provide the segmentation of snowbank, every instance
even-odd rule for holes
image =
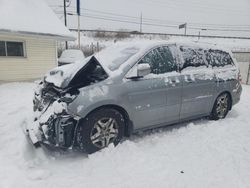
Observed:
[[[34,149],[27,141],[22,131],[22,127],[28,124],[32,123],[32,101],[34,84],[28,83],[13,83],[11,84],[0,85],[0,158],[0,187],[4,188],[27,187],[31,188],[56,187],[66,188],[91,187],[113,188],[122,187],[135,187],[139,188],[154,187],[160,188],[171,187],[200,187],[204,188],[208,187],[221,188],[249,187],[250,183],[250,131],[249,120],[250,104],[249,100],[250,96],[250,86],[243,86],[243,94],[240,103],[235,106],[226,119],[218,121],[198,120],[169,127],[143,133],[126,140],[116,148],[110,147],[102,151],[89,156],[84,155],[80,153],[70,153],[50,152],[46,150],[38,149]]]

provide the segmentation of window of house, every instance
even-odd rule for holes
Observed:
[[[1,41],[0,42],[0,56],[6,56],[5,46],[5,42]]]
[[[22,57],[26,56],[24,54],[24,43],[22,42],[6,41],[0,41],[0,56],[3,57],[1,56],[10,57]]]

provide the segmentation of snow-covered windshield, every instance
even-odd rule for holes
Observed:
[[[103,50],[95,55],[95,56],[101,64],[108,68],[110,71],[114,71],[116,70],[124,63],[130,58],[139,52],[140,48],[139,48],[135,46],[125,46],[127,45],[117,46],[115,45],[113,46]]]

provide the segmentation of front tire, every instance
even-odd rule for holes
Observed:
[[[106,108],[102,108],[91,113],[85,118],[82,120],[80,122],[77,133],[77,142],[81,149],[85,151],[90,154],[102,149],[113,143],[116,146],[121,140],[123,138],[125,125],[124,119],[121,113],[114,109]]]
[[[210,119],[215,120],[224,119],[228,113],[230,108],[231,103],[231,99],[229,94],[227,93],[223,93],[219,95],[216,100],[214,104],[213,109],[211,114]]]

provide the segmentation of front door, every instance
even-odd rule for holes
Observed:
[[[133,121],[135,129],[140,129],[152,126],[162,125],[179,120],[180,106],[182,86],[180,75],[177,71],[177,66],[175,60],[176,59],[172,56],[171,49],[173,47],[164,47],[159,47],[152,50],[143,57],[137,64],[148,63],[151,68],[151,73],[143,78],[138,79],[128,80],[126,83],[128,94],[128,99],[130,104],[130,108],[133,113],[131,118]]]

